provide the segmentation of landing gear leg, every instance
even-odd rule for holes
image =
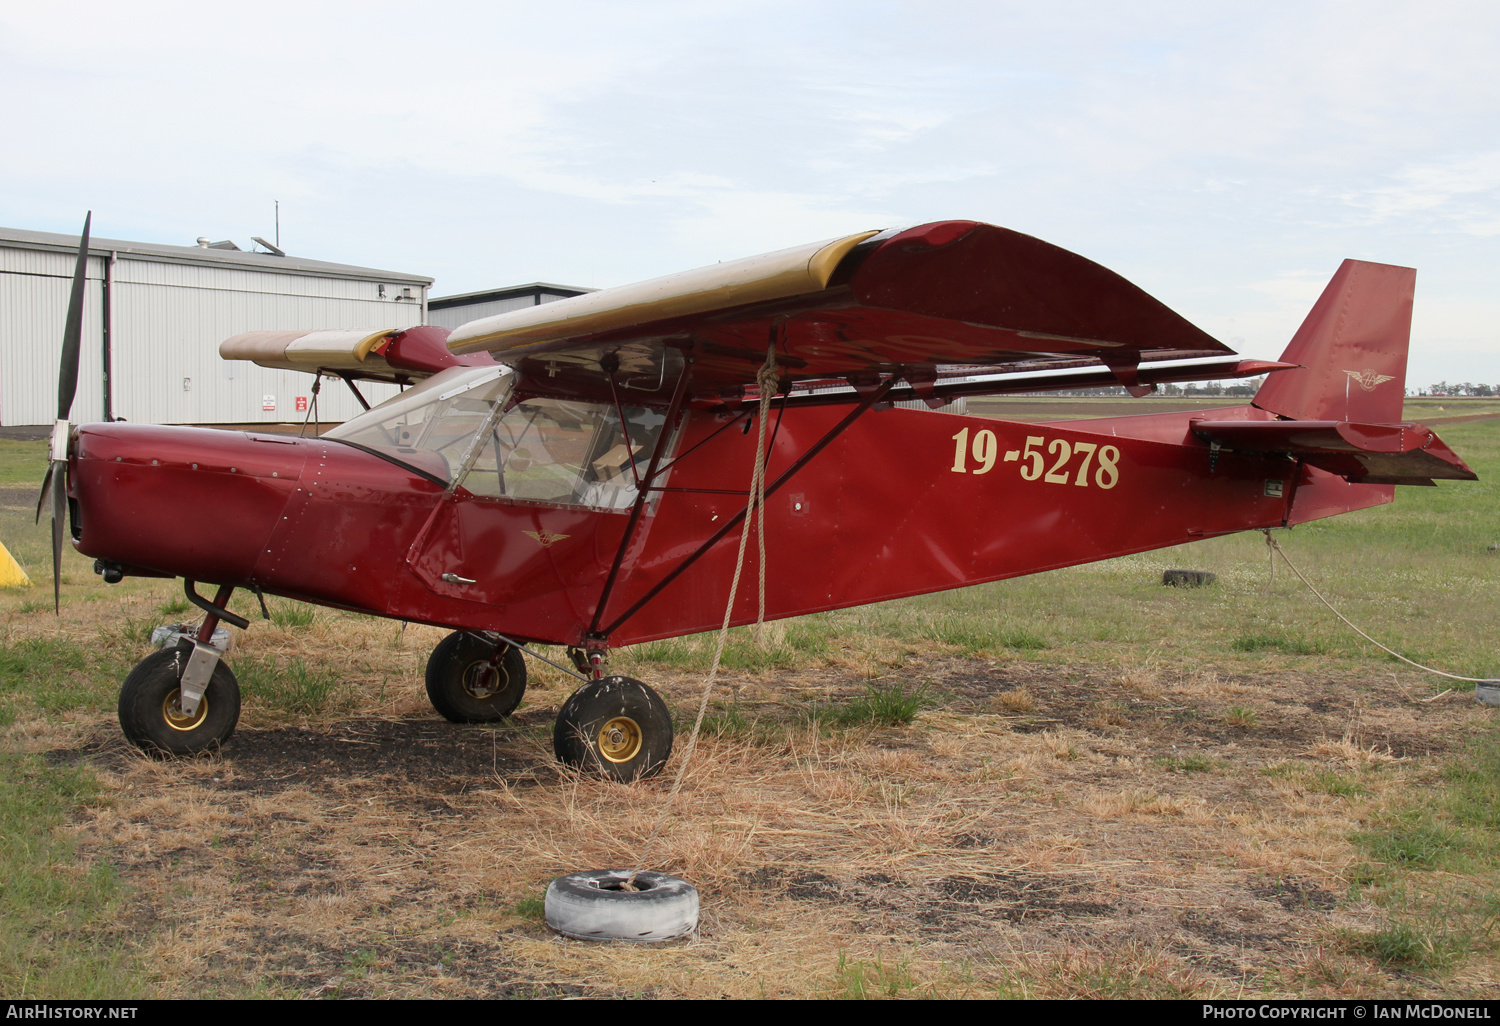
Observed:
[[[123,682],[119,703],[119,718],[125,737],[148,753],[162,755],[191,755],[216,747],[231,736],[239,719],[240,699],[238,684],[230,668],[221,661],[222,651],[211,644],[214,630],[222,617],[233,617],[224,608],[234,588],[222,585],[211,605],[196,595],[192,582],[187,582],[187,594],[208,612],[194,641],[183,639],[175,646],[153,653],[137,665]]]

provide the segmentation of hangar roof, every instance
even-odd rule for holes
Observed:
[[[431,286],[434,279],[427,276],[294,257],[235,250],[138,242],[91,237],[89,249],[92,255],[101,256],[113,252],[119,255],[154,261],[215,266],[234,266],[249,270]],[[79,236],[0,227],[0,246],[76,252]]]
[[[438,309],[455,305],[465,305],[489,301],[495,301],[547,293],[562,298],[568,298],[598,290],[592,288],[543,282],[533,282],[525,284],[432,298],[429,302],[429,309]]]

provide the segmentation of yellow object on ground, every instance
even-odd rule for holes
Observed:
[[[2,543],[0,543],[0,588],[29,587],[32,583],[27,575]]]

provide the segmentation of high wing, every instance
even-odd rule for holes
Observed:
[[[1015,231],[973,221],[943,221],[904,230],[863,233],[512,311],[464,324],[450,335],[446,346],[457,355],[486,353],[516,369],[539,390],[573,395],[593,391],[601,365],[623,386],[644,392],[670,392],[683,360],[692,359],[691,399],[742,397],[774,343],[784,389],[820,382],[871,384],[883,376],[904,378],[906,390],[926,399],[952,394],[1119,383],[1142,395],[1151,381],[1245,376],[1282,368],[1278,363],[1234,360],[1234,352],[1119,275],[1081,256]],[[1216,357],[1211,368],[1152,374],[1140,364]],[[1033,376],[1089,368],[1049,386]],[[997,375],[1021,376],[1009,389],[984,381]]]

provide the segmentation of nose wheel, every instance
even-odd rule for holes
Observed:
[[[240,708],[239,686],[231,670],[221,660],[216,664],[202,696],[191,713],[184,712],[180,684],[187,657],[183,649],[173,646],[158,651],[143,659],[127,676],[121,688],[118,711],[122,731],[131,742],[149,754],[166,756],[195,754],[215,748],[231,736],[237,724]]]
[[[510,715],[520,703],[526,687],[528,673],[520,650],[501,643],[499,659],[493,658],[497,650],[497,644],[472,634],[452,633],[435,647],[426,666],[425,682],[429,698],[435,709],[448,720],[457,723],[484,723],[499,720]]]
[[[586,683],[570,696],[560,711],[554,729],[554,752],[561,762],[613,779],[627,782],[654,776],[665,766],[672,748],[673,729],[670,711],[659,695],[644,683],[624,676],[611,676]]]

